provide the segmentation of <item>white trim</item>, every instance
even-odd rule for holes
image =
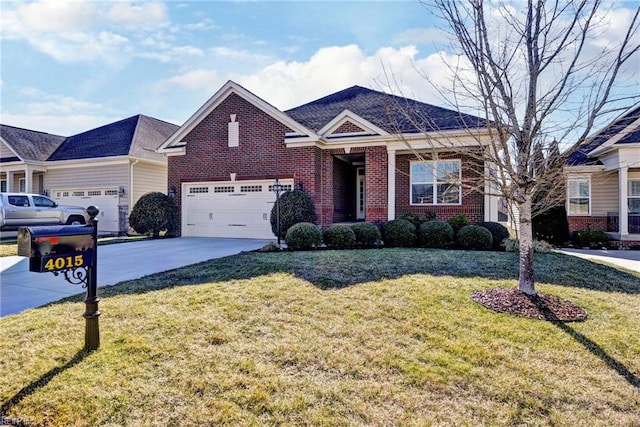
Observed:
[[[462,164],[461,159],[444,159],[440,160],[416,161],[410,161],[409,170],[409,206],[458,206],[462,205]],[[458,187],[458,203],[438,203],[437,199],[438,199],[437,187],[440,182],[446,184],[447,182],[437,180],[437,167],[438,163],[443,163],[445,162],[453,162],[458,163],[458,178],[456,184]],[[432,177],[433,181],[429,182],[428,180],[422,184],[429,184],[433,185],[433,203],[413,203],[413,164],[427,164],[427,163],[436,165],[432,169]]]
[[[179,128],[155,151],[161,153],[165,153],[167,149],[170,149],[179,144],[185,144],[184,138],[213,111],[231,94],[235,94],[293,130],[291,134],[296,136],[303,140],[314,141],[319,138],[317,134],[291,118],[287,115],[241,86],[230,80],[224,85],[202,106]]]
[[[388,160],[387,165],[387,220],[389,221],[395,219],[395,209],[396,187],[396,178],[395,174],[396,170],[396,152],[393,150],[388,150],[387,153]]]
[[[573,176],[567,179],[566,207],[567,216],[578,217],[582,217],[591,216],[592,200],[592,195],[591,176]],[[570,190],[571,185],[570,184],[571,181],[587,181],[588,185],[588,213],[571,213],[571,199],[579,199],[584,197],[571,197]]]
[[[348,136],[353,137],[358,137],[376,135],[383,136],[387,136],[390,134],[369,121],[354,113],[347,109],[345,109],[322,128],[317,133],[327,139],[340,138]],[[331,134],[341,126],[347,122],[351,122],[356,126],[363,128],[362,132],[349,133],[345,134],[338,134],[338,136],[332,137]]]

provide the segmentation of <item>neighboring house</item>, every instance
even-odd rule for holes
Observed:
[[[181,234],[187,236],[211,236],[273,238],[269,219],[275,196],[272,191],[275,178],[279,179],[286,189],[301,188],[314,200],[320,226],[355,221],[381,222],[408,213],[436,212],[439,220],[463,213],[473,222],[498,219],[497,200],[470,187],[485,189],[483,174],[488,166],[444,147],[452,146],[476,149],[491,140],[488,130],[480,118],[368,89],[355,86],[285,112],[281,111],[234,82],[228,81],[157,150],[169,156],[168,186],[181,208]],[[418,127],[401,112],[409,111],[412,119],[422,121]],[[427,125],[434,131],[424,134],[420,128]]]
[[[591,137],[574,153],[570,156],[565,167],[567,179],[567,212],[570,231],[591,229],[607,232],[610,237],[621,241],[622,246],[640,243],[640,103],[628,111]]]
[[[141,115],[132,117],[72,136],[64,137],[0,124],[0,183],[2,191],[8,191],[45,194],[61,204],[87,206],[94,205],[99,207],[99,231],[107,233],[124,233],[128,231],[127,218],[130,210],[141,195],[153,191],[166,192],[167,168],[166,158],[155,152],[156,147],[177,129],[176,125]]]

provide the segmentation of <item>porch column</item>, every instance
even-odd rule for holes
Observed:
[[[28,193],[33,193],[33,171],[27,166],[25,169],[25,192]]]
[[[619,231],[621,239],[628,234],[628,166],[623,166],[618,170],[619,182]]]
[[[388,180],[387,185],[387,210],[388,208],[387,216],[387,220],[391,220],[395,219],[395,200],[396,182],[395,178],[396,156],[396,151],[394,150],[387,149],[388,158],[387,163]]]
[[[7,180],[7,192],[15,192],[14,186],[15,172],[13,171],[8,171],[6,172]]]
[[[493,170],[495,167],[492,162],[485,161],[484,168],[484,176],[485,181],[484,188],[484,221],[491,222],[498,222],[498,207],[499,199],[496,193],[495,186],[491,179],[495,174]]]

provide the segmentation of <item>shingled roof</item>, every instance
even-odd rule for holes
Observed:
[[[311,129],[317,131],[321,129],[333,119],[345,110],[352,112],[390,133],[420,133],[426,131],[441,131],[471,128],[485,127],[486,121],[481,118],[406,98],[388,94],[359,86],[354,86],[284,112],[298,122]],[[412,121],[406,117],[409,113]]]
[[[137,115],[66,138],[56,151],[48,159],[49,161],[97,158],[129,155],[141,158],[163,160],[164,156],[155,152],[157,146],[176,130],[179,126],[142,115]]]
[[[571,154],[567,160],[567,164],[572,166],[596,164],[602,164],[598,159],[589,157],[589,153],[601,146],[608,141],[617,136],[621,138],[612,145],[621,145],[640,142],[640,123],[630,130],[625,129],[640,118],[640,105],[637,105],[611,123],[588,139],[582,144],[578,150]],[[625,135],[618,135],[625,131]]]
[[[65,137],[57,135],[5,125],[0,125],[0,136],[5,143],[12,148],[19,158],[14,157],[2,158],[1,162],[18,161],[45,161],[60,145],[65,139]]]

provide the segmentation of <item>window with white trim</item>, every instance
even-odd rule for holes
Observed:
[[[590,179],[586,178],[581,178],[577,179],[568,179],[568,211],[569,215],[590,215]]]
[[[410,205],[459,205],[461,202],[461,164],[460,160],[449,160],[445,161],[435,161],[411,162],[410,169]]]
[[[5,180],[0,180],[0,191],[2,192],[6,192],[7,190],[7,181]]]
[[[19,183],[18,188],[19,186],[18,192],[22,193],[26,192],[26,182],[25,178],[19,178]]]
[[[628,182],[628,214],[640,214],[640,179],[630,179]]]

